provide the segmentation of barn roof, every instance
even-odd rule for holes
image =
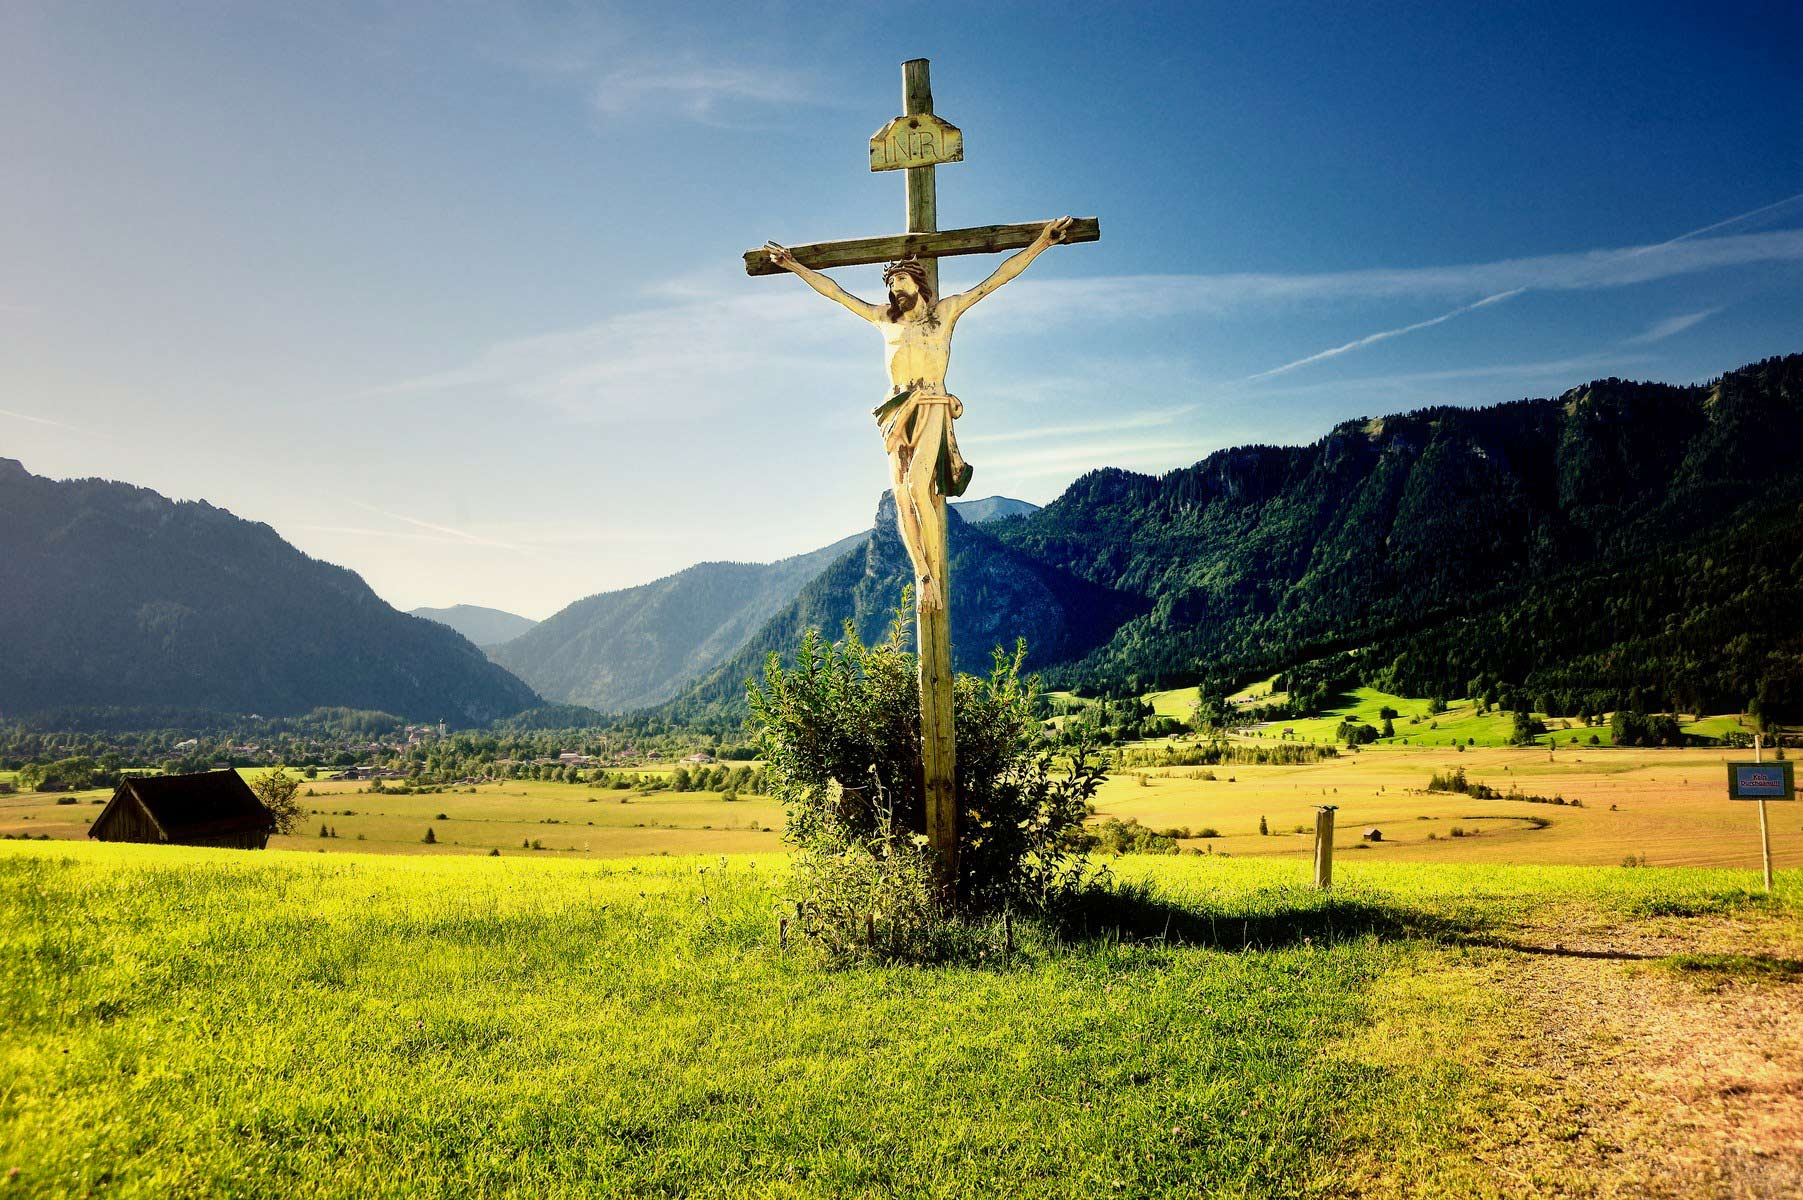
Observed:
[[[262,804],[234,769],[191,774],[135,777],[121,781],[119,791],[132,793],[171,840],[248,830],[269,831],[276,825],[274,815]]]

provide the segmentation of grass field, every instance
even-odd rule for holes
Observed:
[[[1720,1181],[1723,1146],[1752,1154],[1768,1188],[1798,1161],[1792,1125],[1711,1124],[1702,1105],[1646,1130],[1636,1115],[1657,1094],[1669,1050],[1649,1029],[1710,1046],[1728,1120],[1772,1109],[1763,1074],[1803,1064],[1788,1036],[1803,960],[1798,911],[1803,874],[1788,872],[1775,902],[1749,895],[1745,877],[1717,872],[1346,863],[1333,900],[1296,887],[1292,863],[1198,858],[1119,860],[1158,891],[1141,909],[1097,908],[1086,932],[1019,923],[1020,950],[929,969],[884,964],[832,971],[773,943],[783,892],[776,856],[583,862],[548,858],[344,856],[13,842],[0,844],[0,1165],[16,1195],[279,1195],[1234,1196],[1598,1194],[1688,1161],[1696,1182]],[[1618,1016],[1632,1016],[1644,1056],[1620,1041]]]

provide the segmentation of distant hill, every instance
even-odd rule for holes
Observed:
[[[1078,658],[1105,641],[1126,620],[1146,607],[1138,597],[1100,587],[1008,548],[989,534],[988,527],[964,521],[955,509],[949,516],[950,575],[955,601],[951,610],[954,668],[963,672],[986,673],[996,646],[1011,651],[1020,636],[1029,640],[1029,667]],[[885,636],[912,573],[897,531],[893,496],[884,492],[871,529],[806,586],[718,668],[686,690],[669,708],[672,715],[690,718],[736,712],[743,708],[745,679],[760,672],[769,653],[791,656],[806,628],[818,628],[835,637],[848,619],[867,643]]]
[[[421,721],[485,722],[541,703],[529,687],[491,662],[468,640],[443,626],[398,612],[379,599],[354,572],[304,556],[269,528],[203,502],[175,502],[147,489],[96,479],[56,481],[31,474],[17,461],[0,459],[0,716],[87,706],[179,708],[289,716],[326,705],[381,710]]]
[[[410,615],[447,625],[480,647],[494,646],[520,636],[536,625],[535,621],[506,611],[474,605],[460,604],[445,608],[417,608],[410,611]]]
[[[949,506],[956,511],[968,524],[981,524],[1016,516],[1024,516],[1040,510],[1039,506],[1023,501],[1001,496],[993,496],[971,501],[952,501]]]
[[[553,700],[612,712],[658,704],[728,657],[770,617],[858,539],[849,538],[815,551],[769,564],[704,562],[652,583],[580,599],[511,641],[489,649],[489,656]]]
[[[491,657],[551,699],[613,712],[658,705],[733,656],[752,636],[838,558],[867,541],[861,533],[822,548],[773,563],[702,563],[649,584],[581,599],[503,645],[486,645]],[[968,521],[990,521],[1037,511],[1027,502],[997,496],[953,505]]]

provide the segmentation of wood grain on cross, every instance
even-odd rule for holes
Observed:
[[[898,409],[897,423],[919,422],[944,440],[943,448],[902,430],[901,455],[891,446],[899,519],[917,570],[916,622],[922,750],[920,782],[928,842],[938,861],[942,889],[951,894],[957,879],[958,818],[956,796],[945,473],[930,487],[909,470],[926,464],[917,456],[930,451],[935,462],[963,466],[950,430],[962,404],[943,390],[943,368],[952,326],[964,310],[1020,273],[1031,259],[1052,244],[1099,240],[1099,224],[1094,218],[938,231],[935,164],[962,160],[962,132],[934,115],[927,59],[903,63],[904,114],[882,128],[871,141],[871,170],[906,169],[907,232],[900,235],[784,247],[768,246],[744,253],[746,272],[754,276],[794,271],[818,291],[886,329],[892,375],[898,375],[897,357],[920,349],[920,341],[902,335],[895,287],[907,298],[915,283],[904,279],[892,285],[890,310],[857,299],[817,272],[827,268],[903,260],[926,289],[919,296],[931,318],[913,329],[939,328],[939,378],[894,379],[894,391],[878,416]],[[941,257],[1007,251],[1021,251],[976,288],[952,298],[940,297],[937,260]],[[910,543],[909,524],[918,514],[917,545]],[[952,490],[960,494],[968,468]],[[932,564],[930,581],[920,563]]]

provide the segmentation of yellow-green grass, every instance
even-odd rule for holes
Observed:
[[[1271,703],[1280,703],[1287,700],[1288,693],[1276,690],[1278,675],[1274,675],[1264,680],[1257,681],[1228,696],[1227,701],[1236,704]]]
[[[300,797],[309,814],[295,835],[270,839],[272,848],[331,853],[482,854],[490,853],[604,857],[652,854],[738,853],[773,852],[779,848],[783,817],[781,807],[767,796],[741,795],[733,802],[714,792],[636,792],[561,783],[511,781],[432,793],[371,792],[364,781],[304,781]],[[57,804],[60,795],[31,793],[0,796],[0,835],[81,839],[111,790],[75,792],[76,805]],[[423,843],[428,827],[434,832],[434,844]],[[321,824],[337,836],[318,837]],[[262,770],[245,771],[253,780]]]
[[[1479,1033],[1506,1034],[1510,1017],[1461,965],[1506,954],[1459,941],[1561,903],[1613,920],[1641,913],[1757,912],[1795,926],[1797,873],[1784,875],[1776,904],[1750,898],[1740,877],[1708,872],[1344,864],[1333,901],[1293,885],[1288,864],[1246,859],[1123,860],[1118,869],[1152,885],[1153,942],[1122,942],[1099,909],[1100,936],[1063,936],[1020,920],[1018,953],[941,967],[871,966],[828,972],[798,948],[779,956],[773,935],[786,898],[774,858],[616,860],[345,857],[158,847],[0,843],[0,1162],[19,1196],[412,1195],[1129,1196],[1423,1194],[1430,1179],[1485,1195],[1485,1175],[1460,1133],[1493,1086],[1486,1059],[1458,1051]],[[1374,1053],[1414,980],[1438,972],[1433,1002],[1400,1014],[1423,1035],[1407,1055]]]
[[[1142,701],[1151,705],[1156,715],[1169,717],[1187,723],[1194,719],[1194,708],[1198,701],[1199,690],[1194,686],[1147,693],[1141,697]]]
[[[1152,768],[1119,773],[1105,784],[1097,800],[1101,815],[1136,819],[1153,828],[1217,829],[1220,837],[1186,841],[1185,847],[1238,855],[1308,857],[1317,807],[1336,805],[1336,847],[1340,856],[1389,861],[1581,864],[1617,864],[1630,855],[1660,866],[1760,867],[1757,807],[1726,799],[1724,761],[1746,753],[1716,749],[1482,748],[1467,750],[1401,748],[1344,755],[1326,763],[1286,767],[1245,766]],[[1426,791],[1431,776],[1463,768],[1469,779],[1504,791],[1582,801],[1582,807],[1472,798],[1465,794]],[[1803,803],[1769,804],[1775,858],[1782,865],[1803,865]],[[1366,843],[1360,835],[1372,826],[1382,831],[1381,843]],[[1261,816],[1271,833],[1258,835]]]

